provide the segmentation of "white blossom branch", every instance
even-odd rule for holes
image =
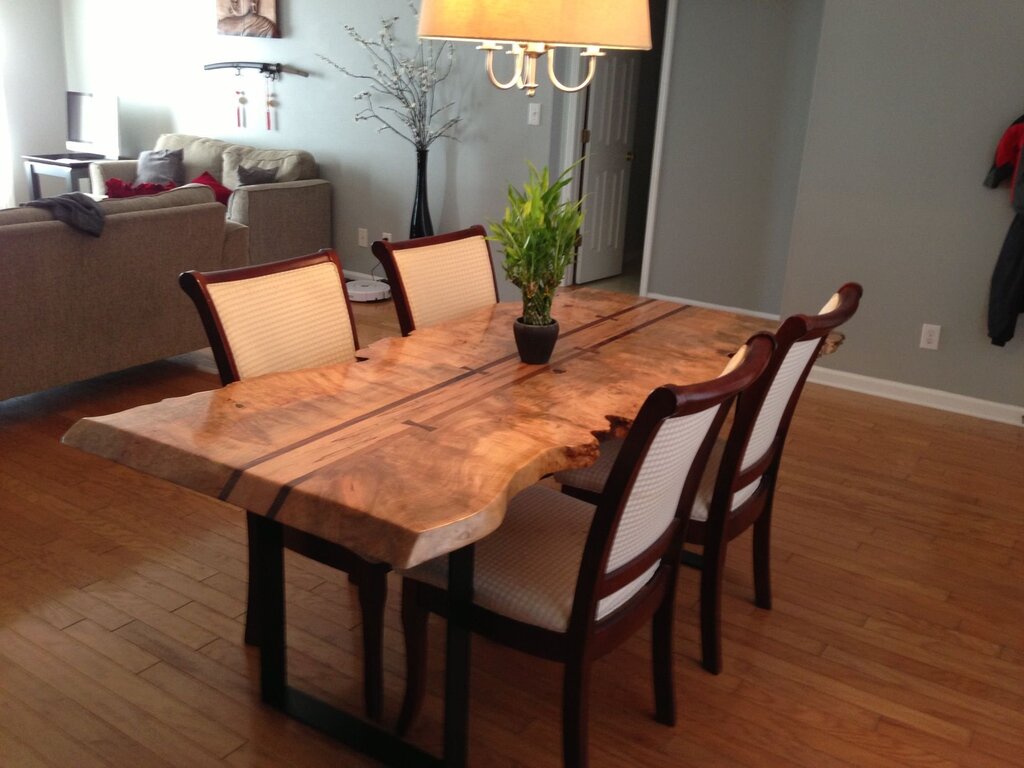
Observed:
[[[322,54],[317,56],[347,76],[367,82],[367,89],[356,94],[355,99],[364,103],[355,114],[356,121],[370,120],[380,123],[378,132],[391,131],[420,149],[426,149],[439,138],[456,139],[454,132],[462,117],[456,115],[435,124],[436,119],[455,105],[450,101],[439,107],[435,107],[436,87],[451,75],[454,64],[454,48],[449,41],[436,46],[432,41],[419,40],[411,55],[401,50],[394,29],[399,17],[381,18],[382,27],[376,39],[365,38],[349,24],[344,28],[352,39],[363,47],[369,55],[372,74],[355,73]],[[411,1],[409,6],[415,18],[419,12]],[[375,96],[385,99],[384,103],[373,100]]]

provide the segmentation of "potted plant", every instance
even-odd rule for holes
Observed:
[[[503,266],[507,279],[522,290],[523,314],[514,323],[514,333],[521,360],[526,363],[541,364],[548,361],[558,336],[558,323],[551,316],[551,307],[554,294],[564,277],[566,270],[574,260],[579,228],[583,221],[582,200],[562,200],[562,190],[571,183],[573,164],[552,181],[547,166],[540,170],[529,163],[529,178],[520,190],[509,184],[507,205],[503,220],[491,222],[492,240],[500,244],[504,252]]]

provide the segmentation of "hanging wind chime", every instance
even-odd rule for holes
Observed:
[[[265,98],[266,120],[266,130],[272,130],[272,119],[273,109],[275,105],[274,94],[271,84],[276,75],[269,72],[265,74]]]
[[[276,118],[274,111],[278,104],[272,84],[284,72],[308,78],[309,73],[287,65],[258,62],[221,62],[204,65],[205,70],[230,68],[235,69],[236,76],[241,76],[241,69],[257,69],[265,78],[264,98],[265,106],[265,121],[266,131],[275,130]],[[247,109],[248,99],[244,90],[236,87],[233,92],[236,128],[247,128]]]
[[[236,127],[243,128],[247,126],[246,108],[247,100],[244,90],[235,90],[235,94],[237,99],[235,109]]]

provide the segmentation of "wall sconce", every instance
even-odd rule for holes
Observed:
[[[601,49],[623,49],[648,50],[652,47],[648,0],[555,0],[543,3],[532,3],[521,0],[422,0],[418,36],[427,38],[482,41],[478,48],[487,52],[486,66],[489,79],[495,87],[505,90],[515,87],[526,90],[528,97],[536,94],[538,58],[548,53],[548,76],[555,87],[566,92],[576,92],[588,86],[595,74],[597,57],[604,55]],[[573,86],[563,85],[555,76],[554,51],[557,47],[583,48],[579,55],[588,60],[587,74],[582,82]],[[514,74],[507,82],[500,82],[494,74],[494,53],[504,50],[503,45],[511,46],[505,53],[513,57]]]

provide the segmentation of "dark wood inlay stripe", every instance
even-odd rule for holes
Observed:
[[[558,357],[558,364],[574,359],[615,340],[623,338],[665,320],[691,308],[688,304],[680,306],[656,317],[633,326],[613,336],[585,347],[579,347],[574,352]],[[487,394],[468,400],[461,401],[457,406],[435,415],[442,418],[475,402],[491,397],[494,393],[516,385],[549,371],[552,365],[538,366],[494,389],[488,390]],[[342,458],[299,476],[283,485],[267,514],[272,520],[281,509],[290,491],[315,475],[346,459]],[[612,317],[623,314],[619,312],[612,315],[581,327],[591,327]],[[446,387],[455,380],[430,387],[431,391]],[[470,372],[474,373],[495,365],[498,360]],[[410,420],[402,423],[417,427],[426,428]],[[377,411],[383,411],[388,409],[387,405]],[[296,447],[307,442],[302,440]],[[328,434],[338,430],[327,430]],[[405,400],[411,399],[415,396],[408,396]],[[465,375],[456,378],[465,379]]]
[[[425,424],[419,423],[410,419],[403,422],[402,423],[406,425],[419,428],[429,432],[434,431],[438,428],[437,427]]]
[[[218,497],[221,500],[227,500],[246,470],[296,449],[304,445],[406,404],[406,403],[444,388],[474,374],[486,375],[489,369],[515,359],[517,354],[513,353],[475,368],[464,367],[466,373],[431,386],[381,406],[373,411],[343,422],[255,459],[232,471]],[[568,337],[607,321],[615,319],[653,303],[655,299],[646,299],[640,302],[607,315],[603,315],[594,320],[565,333],[561,337]]]

